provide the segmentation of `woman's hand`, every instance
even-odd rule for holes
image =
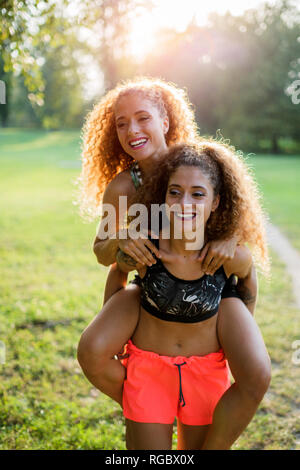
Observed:
[[[239,239],[235,236],[229,240],[225,240],[211,241],[207,243],[202,249],[200,255],[198,259],[202,264],[202,269],[205,274],[213,275],[226,261],[233,259],[237,245]]]
[[[160,258],[160,254],[158,250],[154,244],[144,235],[137,239],[130,239],[132,238],[123,239],[119,238],[119,246],[120,250],[131,258],[135,262],[134,266],[150,266],[156,263],[156,259],[154,257],[151,252],[155,254],[157,258]]]

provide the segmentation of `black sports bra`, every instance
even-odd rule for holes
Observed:
[[[198,279],[194,280],[187,280],[179,279],[169,272],[160,259],[157,259],[157,263],[147,268],[145,276],[140,280],[141,292],[141,305],[147,312],[162,320],[187,323],[193,323],[203,321],[211,317],[217,313],[221,299],[221,295],[227,280],[223,265],[218,269],[213,276],[209,275],[205,275]],[[158,240],[151,239],[151,240],[158,248]]]

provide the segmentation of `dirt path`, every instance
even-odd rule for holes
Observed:
[[[269,223],[267,227],[267,234],[269,243],[272,249],[277,253],[281,260],[285,263],[287,271],[290,275],[292,280],[292,285],[294,297],[298,308],[300,308],[300,255],[297,250],[292,247],[289,241],[281,232],[277,227]]]
[[[267,227],[267,235],[270,246],[277,254],[285,265],[287,273],[290,275],[292,283],[292,287],[295,303],[300,310],[300,253],[294,248],[293,248],[286,236],[275,226],[269,223]],[[299,402],[291,400],[291,411],[286,412],[285,416],[290,418],[292,433],[295,440],[293,445],[290,450],[300,450],[300,434],[296,429],[296,423],[299,422],[300,414]],[[284,364],[276,364],[277,372],[275,373],[280,374],[280,369],[284,368]],[[272,391],[268,391],[267,396],[272,397],[277,396],[272,394]],[[299,375],[293,375],[295,380],[299,380]],[[289,379],[287,377],[287,384],[289,383]],[[273,367],[273,372],[274,370],[274,364]]]

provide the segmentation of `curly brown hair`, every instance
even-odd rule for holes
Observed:
[[[189,101],[185,90],[179,88],[175,85],[157,78],[137,77],[130,81],[122,82],[103,96],[100,101],[87,116],[83,129],[82,136],[83,143],[82,148],[82,170],[78,182],[80,187],[79,202],[81,215],[87,215],[91,218],[95,217],[105,188],[112,179],[120,172],[129,168],[133,161],[132,157],[125,153],[119,142],[115,122],[114,109],[119,97],[132,93],[139,93],[158,107],[161,117],[167,114],[169,121],[169,129],[166,135],[166,142],[167,146],[180,142],[194,142],[197,132],[197,127],[192,106]]]
[[[227,144],[210,139],[198,141],[192,144],[181,144],[170,147],[163,157],[153,168],[151,174],[145,177],[143,183],[137,191],[130,204],[139,203],[145,205],[150,216],[152,204],[164,204],[169,180],[172,174],[181,166],[198,166],[208,178],[214,190],[214,196],[220,195],[220,201],[216,210],[211,213],[206,225],[205,232],[208,240],[229,239],[236,233],[239,237],[239,243],[249,245],[257,265],[265,275],[269,275],[269,258],[265,232],[265,221],[266,217],[260,203],[260,196],[257,186],[249,168],[242,157]],[[133,219],[129,218],[128,223]]]

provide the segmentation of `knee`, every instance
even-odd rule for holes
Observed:
[[[255,400],[259,403],[260,403],[268,389],[271,381],[271,369],[270,365],[266,365],[261,368],[257,373],[255,379],[255,387],[252,388],[253,392],[253,396]]]
[[[254,368],[246,374],[244,380],[240,384],[243,391],[251,400],[259,404],[262,400],[269,387],[271,380],[271,366],[269,358],[265,358],[267,359],[260,361],[260,363],[256,364]]]
[[[87,329],[82,333],[77,349],[77,359],[83,371],[87,371],[87,370],[91,373],[97,373],[101,368],[107,362],[109,353],[107,351],[105,346],[105,342],[101,340],[101,336],[96,338],[91,335]]]

